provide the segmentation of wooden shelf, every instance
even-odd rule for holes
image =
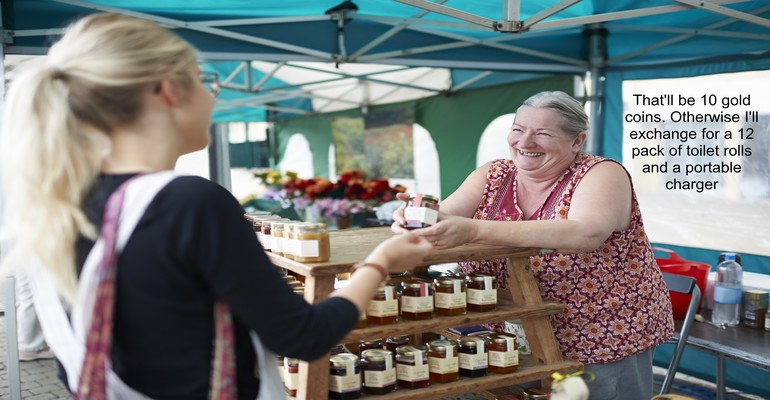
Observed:
[[[370,325],[365,328],[352,330],[342,342],[347,343],[374,338],[383,338],[389,336],[396,336],[422,332],[435,332],[448,328],[482,324],[494,321],[501,321],[534,317],[546,316],[563,312],[563,305],[556,303],[546,303],[538,306],[518,306],[511,304],[498,304],[497,310],[486,312],[469,312],[465,315],[451,316],[435,316],[430,320],[410,321],[400,321],[394,324],[382,325]]]
[[[450,328],[516,319],[521,320],[532,351],[532,356],[521,356],[519,370],[510,374],[494,375],[478,378],[464,378],[453,383],[433,384],[427,388],[411,390],[399,389],[390,394],[364,397],[374,399],[431,399],[459,393],[475,392],[508,386],[522,382],[547,379],[554,372],[570,372],[578,369],[581,363],[563,359],[548,316],[564,311],[562,305],[554,303],[544,303],[529,266],[528,256],[551,252],[546,249],[468,244],[449,249],[434,250],[424,261],[423,265],[462,261],[472,261],[508,258],[509,289],[498,289],[498,308],[489,312],[469,312],[463,315],[446,317],[435,316],[431,319],[418,321],[402,321],[388,325],[372,325],[349,333],[341,342],[350,343],[362,340],[427,332],[440,332]],[[325,299],[333,290],[335,275],[349,271],[353,264],[364,259],[375,246],[392,235],[388,227],[330,231],[331,258],[328,262],[303,264],[268,252],[269,257],[274,264],[305,277],[305,299],[312,303]],[[320,400],[328,397],[329,369],[328,358],[323,357],[311,362],[301,362],[299,368],[299,386],[296,398],[304,400]]]

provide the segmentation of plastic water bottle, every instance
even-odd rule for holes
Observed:
[[[717,279],[714,288],[714,307],[712,313],[712,322],[716,324],[730,326],[736,326],[740,321],[740,305],[742,297],[742,267],[736,260],[736,253],[725,253],[725,259],[717,266]]]

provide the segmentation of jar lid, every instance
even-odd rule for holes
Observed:
[[[750,289],[748,290],[744,290],[743,294],[745,299],[754,300],[767,301],[770,296],[770,292],[763,290]]]
[[[461,336],[459,339],[460,344],[463,346],[472,347],[476,347],[480,344],[483,345],[484,341],[482,338],[474,336]]]
[[[382,346],[382,340],[380,339],[375,339],[371,340],[363,340],[359,343],[369,346],[372,345]]]
[[[410,338],[408,335],[403,335],[399,336],[395,336],[389,337],[385,341],[400,342],[406,341],[408,342]]]
[[[431,350],[435,350],[441,352],[446,352],[447,349],[456,348],[457,346],[457,342],[450,340],[435,340],[428,343],[428,345]]]
[[[455,284],[459,282],[460,283],[464,282],[464,280],[458,276],[446,275],[448,276],[440,276],[435,279],[435,282],[437,286],[446,287],[451,287],[455,285]]]
[[[414,289],[420,289],[424,286],[428,286],[428,289],[432,289],[433,284],[430,282],[418,279],[410,279],[412,280],[403,281],[401,284],[403,288]]]
[[[531,400],[545,400],[549,398],[548,393],[545,389],[537,388],[528,388],[524,390],[525,398]]]
[[[400,346],[396,348],[396,354],[408,357],[414,357],[416,352],[421,352],[426,355],[428,348],[422,345],[403,345],[405,346]]]
[[[512,336],[505,334],[498,333],[495,333],[487,335],[488,338],[495,343],[499,343],[500,344],[505,343],[509,340],[513,339],[515,343],[515,338]]]
[[[338,367],[345,367],[353,363],[354,365],[358,362],[358,358],[355,354],[347,353],[339,353],[330,357],[330,362],[333,366]]]
[[[295,227],[295,231],[302,232],[316,232],[326,230],[327,226],[325,223],[304,223],[302,224],[297,224]]]
[[[387,357],[387,359],[392,361],[392,352],[387,350],[381,349],[370,349],[362,351],[361,355],[362,358],[368,361],[374,362],[385,361]]]
[[[440,199],[436,196],[426,194],[422,194],[422,199],[425,200],[432,202],[438,203]],[[415,194],[410,194],[409,199],[412,200],[416,198],[418,194],[414,193]]]
[[[468,279],[475,282],[482,282],[486,279],[491,278],[492,282],[496,280],[496,276],[488,274],[478,273],[474,273],[476,274],[471,274],[467,276]]]

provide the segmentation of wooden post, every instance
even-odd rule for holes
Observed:
[[[297,391],[296,399],[301,400],[307,400],[324,399],[328,397],[329,372],[329,353],[312,362],[300,361],[298,381],[300,384]],[[307,275],[305,281],[305,299],[312,304],[324,299],[334,290],[335,275],[329,275],[317,276]]]

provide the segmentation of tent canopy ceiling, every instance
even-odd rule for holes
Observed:
[[[61,28],[79,16],[96,11],[115,11],[154,20],[174,29],[199,49],[205,69],[217,72],[226,89],[217,107],[216,120],[264,120],[270,109],[277,118],[361,107],[495,85],[550,74],[583,74],[587,72],[648,68],[767,56],[770,43],[770,0],[717,0],[705,1],[683,0],[547,0],[514,0],[486,1],[468,0],[324,1],[290,0],[267,2],[248,0],[3,0],[5,54],[42,54]]]

